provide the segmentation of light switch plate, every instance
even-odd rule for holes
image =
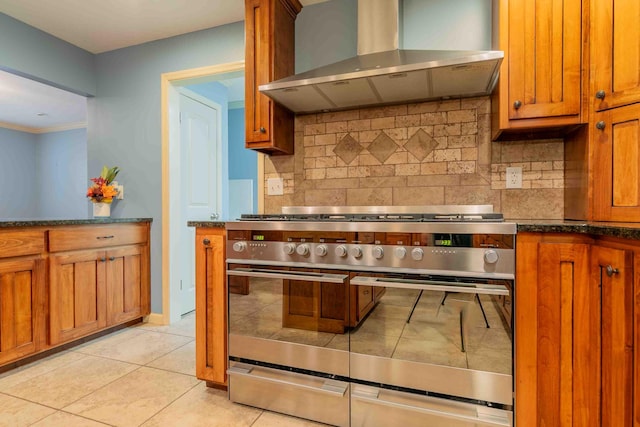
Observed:
[[[283,195],[283,179],[281,178],[268,178],[267,181],[267,195]]]

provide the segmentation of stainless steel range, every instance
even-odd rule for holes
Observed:
[[[285,208],[282,215],[269,216],[249,215],[227,225],[227,275],[229,291],[229,397],[234,401],[338,426],[513,426],[513,339],[512,332],[516,226],[492,211],[492,206],[433,206],[429,207]]]

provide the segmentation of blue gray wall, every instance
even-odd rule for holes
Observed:
[[[258,205],[257,194],[258,177],[257,176],[257,152],[245,149],[245,108],[229,109],[229,179],[250,179],[254,181],[253,192],[253,205],[256,210]],[[252,212],[242,212],[246,214]]]
[[[22,75],[67,90],[84,95],[93,95],[96,91],[96,80],[93,54],[70,44],[33,27],[27,25],[7,15],[0,13],[0,69]]]
[[[37,138],[36,167],[40,192],[38,199],[39,203],[38,208],[39,216],[43,218],[59,218],[63,219],[87,217],[87,210],[88,200],[85,195],[90,184],[87,174],[87,133],[86,129],[71,130],[41,134]]]
[[[126,188],[125,199],[119,201],[112,211],[114,217],[152,217],[151,238],[151,311],[159,314],[162,310],[161,255],[162,246],[161,153],[161,125],[160,77],[163,73],[244,60],[244,22],[227,25],[105,53],[96,56],[96,73],[97,89],[96,98],[89,100],[88,125],[88,173],[92,176],[105,165],[118,165],[121,169],[119,180]]]
[[[0,129],[0,218],[32,218],[37,215],[36,164],[37,139],[36,135],[3,128]]]
[[[86,218],[87,199],[84,195],[89,184],[86,171],[87,158],[86,153],[86,129],[81,129],[41,134],[35,134],[0,128],[0,194],[0,219]]]

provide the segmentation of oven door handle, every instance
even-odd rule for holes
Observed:
[[[383,278],[364,276],[356,276],[349,281],[352,285],[384,287],[433,291],[452,292],[474,294],[501,295],[509,295],[509,291],[506,286],[502,285],[481,284],[461,282],[458,282],[454,285],[449,282],[443,281]]]
[[[269,376],[264,376],[255,372],[253,367],[241,364],[230,367],[227,371],[227,375],[235,375],[281,385],[290,386],[325,394],[333,395],[341,397],[344,396],[348,388],[348,383],[334,380],[326,379],[321,387],[317,387],[305,384],[297,383]]]
[[[266,278],[283,279],[303,281],[321,282],[326,283],[342,283],[349,277],[346,275],[324,273],[302,272],[248,268],[235,268],[227,271],[227,276],[238,276],[247,277]]]
[[[489,417],[473,416],[458,414],[430,408],[413,406],[401,403],[385,400],[378,397],[376,393],[365,393],[352,389],[351,394],[352,398],[364,402],[382,406],[425,414],[458,421],[470,423],[469,425],[480,426],[505,427],[510,427],[511,423],[507,417],[497,417],[493,416]]]

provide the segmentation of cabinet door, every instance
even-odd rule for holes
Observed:
[[[626,221],[637,222],[640,217],[640,104],[633,105],[614,109],[595,114],[595,123],[603,129],[593,129],[591,133],[592,137],[593,181],[594,211],[594,219],[608,221]]]
[[[298,0],[245,0],[245,110],[246,148],[253,149],[270,154],[293,154],[294,129],[292,113],[259,92],[259,86],[294,74],[294,53],[295,19],[302,7]]]
[[[89,250],[50,256],[50,294],[49,299],[50,321],[50,340],[53,345],[79,338],[106,326],[105,281],[106,255],[104,251]]]
[[[634,312],[633,256],[632,251],[594,246],[592,250],[592,271],[595,276],[595,283],[599,283],[601,296],[601,391],[601,427],[631,427],[635,424],[633,420],[634,390]]]
[[[35,352],[44,346],[46,340],[45,333],[45,301],[44,260],[40,259],[14,260],[0,260],[0,365]]]
[[[596,425],[598,404],[597,355],[594,339],[597,334],[597,324],[595,318],[597,311],[597,290],[589,280],[589,245],[578,243],[546,243],[534,237],[519,234],[515,291],[515,336],[516,426],[581,426]]]
[[[213,385],[226,386],[227,346],[227,300],[225,274],[225,245],[224,231],[217,232],[205,229],[200,228],[196,229],[196,374],[199,379],[208,381]]]
[[[258,89],[259,85],[269,83],[271,79],[271,49],[269,25],[272,0],[245,0],[245,72],[246,124],[246,141],[248,148],[251,143],[269,142],[271,138],[270,131],[270,118],[272,101],[265,95],[261,94]]]
[[[145,299],[145,295],[149,295],[144,286],[148,283],[147,277],[147,263],[141,246],[130,246],[106,251],[106,303],[107,325],[112,325],[128,321],[149,314],[148,303]]]
[[[593,74],[591,90],[591,95],[595,102],[596,111],[634,103],[640,101],[640,32],[640,3],[636,0],[597,0],[591,2],[591,61],[593,65]],[[604,97],[595,97],[599,90]]]
[[[500,77],[509,80],[501,85],[501,90],[505,90],[509,93],[500,101],[508,103],[505,107],[509,121],[525,119],[558,118],[573,116],[573,122],[579,122],[581,110],[581,34],[582,6],[580,0],[553,0],[541,1],[531,0],[511,1],[505,0],[500,3],[500,19],[508,20],[508,27],[503,26],[499,28],[507,31],[508,42],[506,46],[504,71],[507,66],[509,71]]]

